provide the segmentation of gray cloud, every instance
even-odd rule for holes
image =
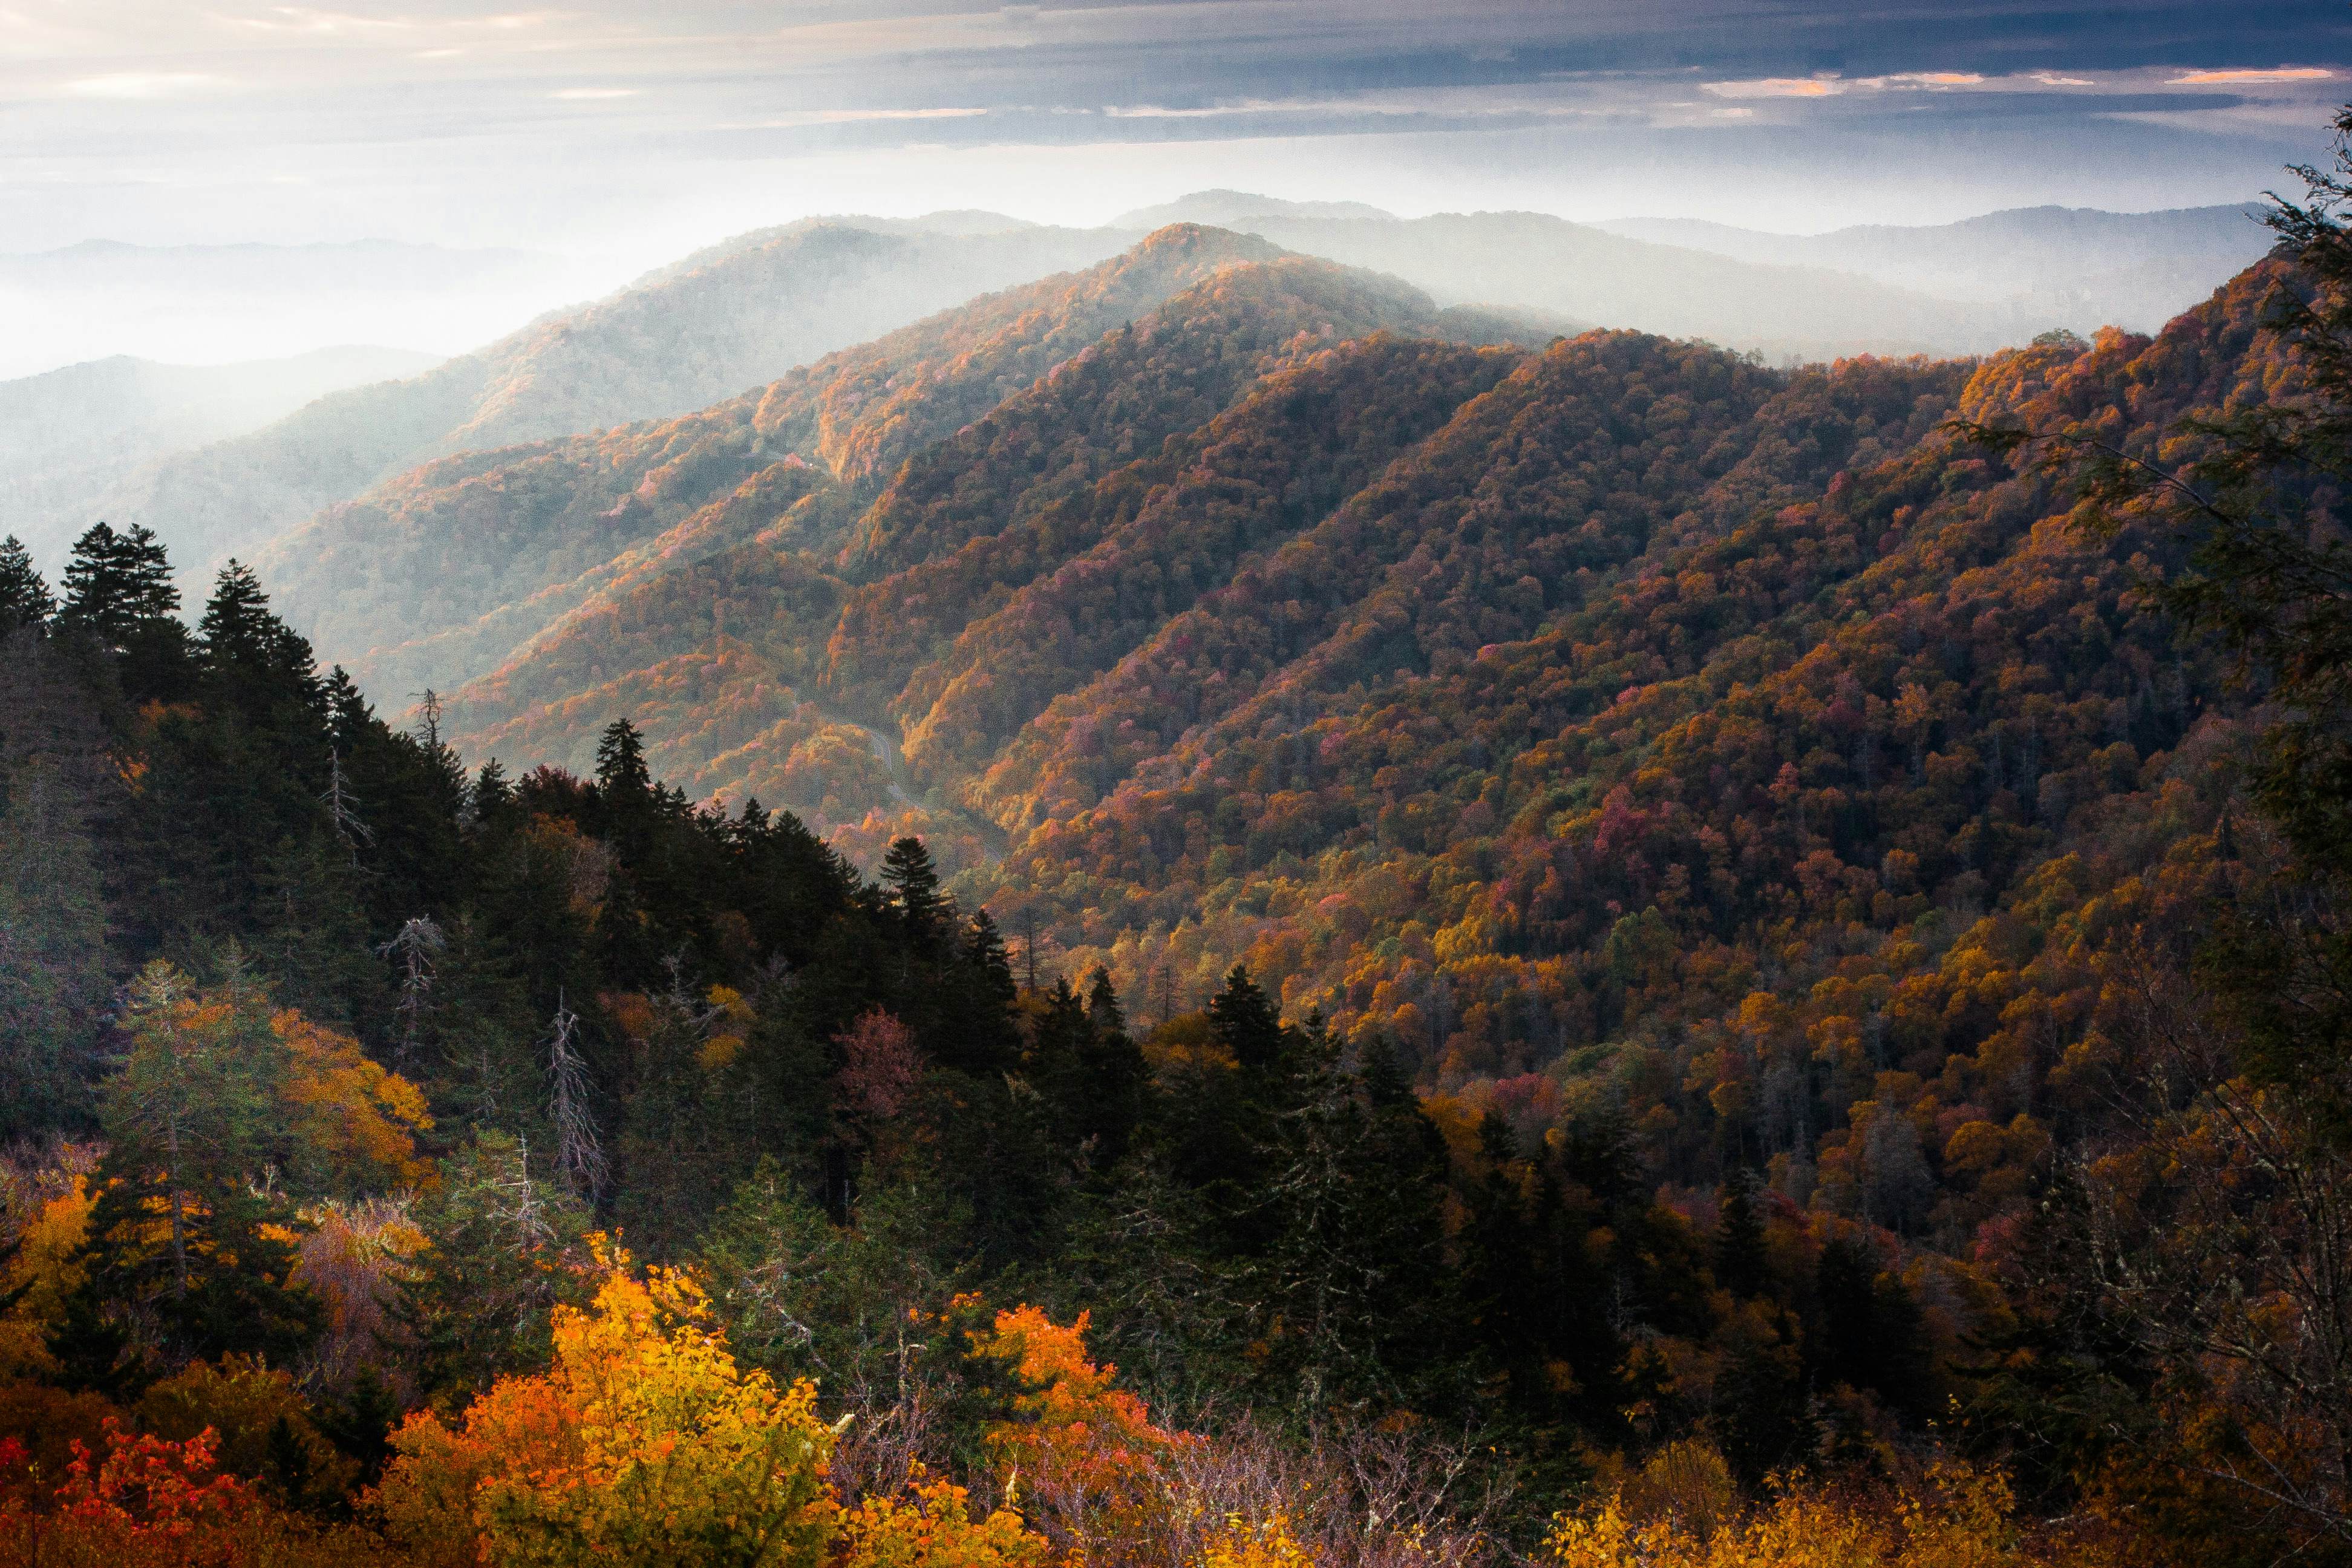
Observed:
[[[1085,221],[1200,182],[1345,196],[1414,211],[1452,205],[1522,205],[1580,216],[1698,210],[1792,228],[1869,216],[1922,219],[2029,199],[2127,206],[2242,198],[2275,181],[2279,162],[2316,153],[2327,111],[2352,82],[2352,27],[2333,0],[2228,7],[2167,0],[2061,9],[2033,3],[1796,5],[1780,0],[1174,0],[1087,5],[959,4],[954,0],[711,0],[282,5],[231,0],[0,0],[0,198],[17,217],[18,247],[106,235],[145,239],[397,236],[646,250],[849,202],[891,211],[985,199],[1037,216]]]

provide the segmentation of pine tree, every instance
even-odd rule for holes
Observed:
[[[650,797],[653,787],[640,734],[631,721],[625,718],[614,720],[601,734],[597,754],[596,779],[609,804],[644,800]]]
[[[108,647],[125,647],[141,630],[176,616],[181,604],[163,548],[144,525],[135,525],[126,533],[118,533],[101,521],[77,540],[65,578],[67,595],[63,615],[69,623],[85,629]]]
[[[222,569],[198,624],[196,655],[205,678],[208,705],[242,713],[247,725],[266,737],[265,749],[276,753],[265,766],[274,773],[287,773],[287,763],[306,763],[317,746],[320,731],[335,721],[309,643],[275,615],[254,571],[233,560]]]
[[[0,641],[0,1138],[31,1138],[88,1121],[91,1047],[101,1037],[109,991],[110,921],[101,879],[103,823],[125,798],[122,778],[68,654],[46,638]]]
[[[1209,1013],[1215,1037],[1243,1068],[1255,1070],[1271,1068],[1281,1057],[1286,1042],[1286,1033],[1274,1006],[1243,965],[1236,964],[1227,976],[1223,989],[1210,1001]]]
[[[13,535],[0,542],[0,639],[21,626],[40,626],[56,612],[56,601],[23,543]]]
[[[890,891],[897,910],[908,933],[917,937],[935,937],[940,927],[945,904],[936,867],[921,838],[909,836],[897,838],[889,847],[883,860],[882,881]]]

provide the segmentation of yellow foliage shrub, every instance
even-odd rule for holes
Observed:
[[[1548,1546],[1559,1568],[2091,1568],[2091,1559],[2072,1557],[2030,1542],[2013,1521],[2013,1499],[2000,1474],[1948,1462],[1931,1468],[1924,1485],[1870,1494],[1795,1483],[1785,1486],[1747,1517],[1705,1533],[1670,1516],[1641,1520],[1621,1496],[1585,1514],[1559,1518]]]
[[[977,1522],[970,1518],[967,1489],[945,1482],[916,1481],[912,1486],[914,1503],[871,1496],[841,1517],[841,1568],[1045,1568],[1052,1551],[1047,1541],[1028,1530],[1019,1513],[1000,1508]]]
[[[1202,1543],[1202,1568],[1310,1568],[1311,1555],[1295,1540],[1287,1519],[1278,1515],[1256,1523],[1234,1517]]]
[[[22,1290],[23,1294],[0,1319],[0,1373],[36,1374],[51,1370],[53,1363],[46,1344],[47,1332],[62,1316],[65,1301],[81,1283],[84,1270],[75,1256],[86,1238],[95,1198],[86,1176],[77,1174],[68,1191],[46,1201],[29,1216],[18,1237],[16,1253],[0,1275],[0,1296]]]

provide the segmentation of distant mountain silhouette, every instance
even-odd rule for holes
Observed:
[[[254,430],[328,393],[354,385],[413,376],[438,363],[438,356],[402,349],[345,345],[289,358],[207,366],[173,365],[119,355],[0,384],[0,531],[23,529],[26,519],[70,517],[91,512],[99,499],[141,465],[163,455]],[[64,542],[55,528],[35,534],[53,553]]]
[[[1598,225],[1614,234],[1762,263],[1831,268],[1952,300],[2019,302],[2081,332],[2108,324],[2150,331],[2206,296],[2218,282],[2265,254],[2273,238],[2254,205],[2221,205],[2132,214],[2049,206],[2005,210],[1937,226],[1859,226],[1812,236],[1770,234],[1688,218],[1633,218]]]

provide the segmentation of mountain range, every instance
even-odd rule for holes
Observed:
[[[1097,263],[1174,218],[1254,232],[1290,250],[1387,273],[1424,290],[1437,305],[1479,305],[1559,332],[1594,324],[1698,337],[1785,362],[1841,354],[1984,352],[2057,326],[2088,331],[2113,319],[2148,328],[2259,252],[2262,231],[2230,209],[2120,216],[2033,209],[1936,230],[1875,229],[1806,241],[1685,226],[1615,225],[1650,238],[1529,214],[1474,214],[1401,220],[1358,203],[1292,203],[1231,191],[1200,193],[1092,230],[1055,229],[986,212],[808,220],[737,237],[647,275],[625,289],[541,321],[424,374],[342,392],[258,428],[209,429],[124,448],[101,466],[43,457],[21,437],[5,470],[13,527],[47,557],[98,518],[144,523],[182,542],[179,560],[194,575],[278,536],[317,510],[435,458],[688,412],[978,295]],[[233,247],[189,253],[196,279],[337,263],[361,282],[400,277],[415,247],[288,250]],[[83,247],[82,263],[148,277],[176,253]],[[418,278],[429,283],[435,266],[496,269],[528,258],[432,253]],[[9,268],[69,274],[66,253],[0,259],[0,287]],[[1997,280],[1990,298],[1955,298],[1972,268]]]
[[[2263,208],[2247,204],[2128,214],[2047,206],[2009,210],[1934,226],[1858,226],[1811,236],[1769,234],[1688,218],[1628,219],[1597,226],[1617,235],[1765,264],[1829,268],[1956,301],[2012,301],[2056,324],[2086,333],[2104,324],[2151,332],[2206,294],[2215,282],[2262,258],[2276,237],[2260,222]]]
[[[1465,1072],[1545,1058],[1588,1037],[1612,932],[1593,911],[1675,907],[1734,923],[1827,893],[1743,867],[1738,822],[1786,795],[1792,821],[1842,813],[1822,888],[1980,901],[2063,840],[2073,808],[2116,789],[2103,749],[2143,728],[2177,735],[2197,681],[2131,604],[2121,558],[2051,528],[2047,485],[1969,452],[1942,425],[2046,405],[2116,406],[2137,440],[2261,372],[2254,322],[2271,275],[2256,268],[2153,338],[2053,336],[1980,360],[1871,359],[1780,369],[1723,348],[1623,331],[1565,336],[1226,230],[1177,224],[1104,262],[950,310],[684,416],[439,460],[320,514],[262,557],[287,612],[373,691],[439,690],[441,732],[471,757],[588,768],[606,724],[632,719],[655,771],[696,797],[788,806],[861,859],[902,831],[920,831],[968,892],[1131,987],[1171,973],[1197,987],[1244,956],[1297,1009],[1391,1028]],[[1997,853],[1953,847],[1996,806],[2015,816]]]
[[[441,358],[492,337],[562,302],[603,292],[625,277],[604,262],[523,249],[469,247],[370,239],[331,244],[137,244],[95,239],[48,250],[0,252],[0,305],[13,329],[0,347],[0,377],[21,377],[119,354],[197,365],[292,356],[345,342],[383,342]]]

